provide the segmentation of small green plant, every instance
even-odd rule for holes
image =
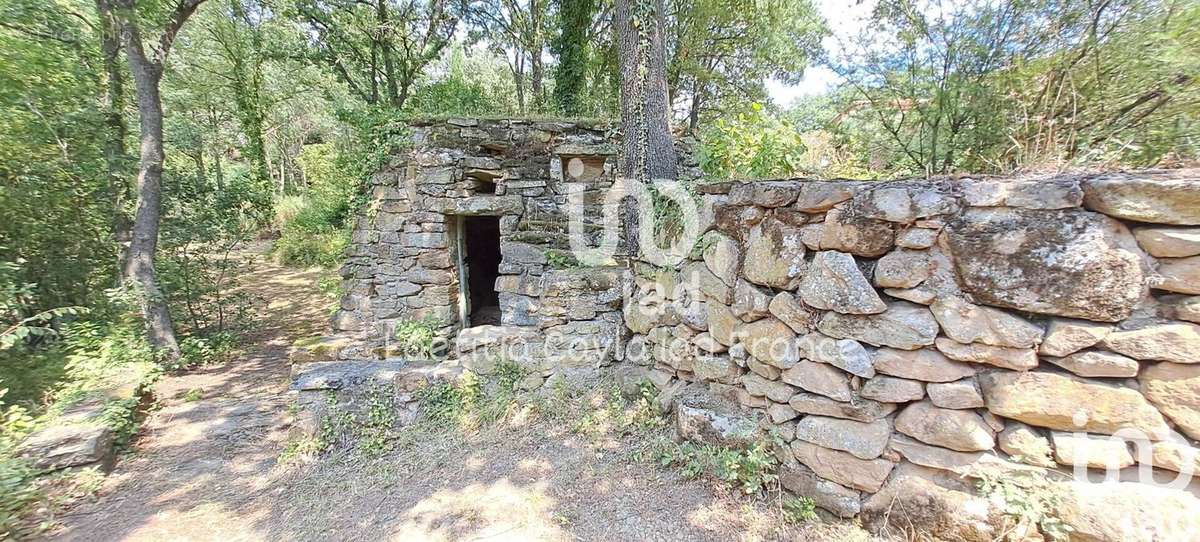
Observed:
[[[1000,506],[1003,512],[1019,524],[1025,523],[1037,526],[1041,532],[1054,541],[1068,540],[1073,529],[1054,514],[1062,502],[1061,489],[1043,475],[1024,471],[1016,472],[981,472],[976,485],[981,495]]]
[[[727,448],[713,445],[698,445],[687,442],[670,447],[662,451],[659,457],[661,466],[678,466],[684,475],[690,478],[708,475],[740,489],[744,493],[748,495],[765,491],[774,486],[777,481],[778,460],[773,456],[771,442],[761,441],[742,449]]]
[[[203,396],[203,390],[200,388],[190,388],[185,394],[182,398],[182,402],[195,402],[200,400]]]
[[[576,268],[581,265],[574,255],[567,251],[555,250],[546,250],[545,255],[547,265],[555,269],[565,269]]]
[[[429,318],[421,320],[412,320],[396,323],[393,333],[396,345],[405,355],[422,356],[429,358],[433,356],[435,342],[437,338],[437,332],[441,325],[439,321]]]
[[[789,522],[796,524],[812,522],[818,519],[816,511],[816,504],[811,498],[803,496],[789,497],[783,499],[782,506],[785,519]]]

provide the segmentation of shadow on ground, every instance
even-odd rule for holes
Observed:
[[[323,331],[330,303],[316,291],[317,272],[280,268],[258,257],[241,284],[259,299],[256,330],[245,355],[228,365],[164,379],[156,389],[165,406],[151,416],[137,442],[136,452],[123,458],[97,499],[80,504],[63,517],[63,527],[52,535],[65,540],[406,540],[864,540],[865,533],[845,523],[786,529],[770,505],[714,494],[710,486],[654,467],[652,463],[631,461],[620,439],[597,441],[545,420],[522,427],[503,427],[464,435],[455,431],[421,433],[393,453],[369,460],[350,453],[300,465],[278,465],[287,430],[287,348],[295,339]],[[181,400],[192,389],[203,390],[200,401]]]

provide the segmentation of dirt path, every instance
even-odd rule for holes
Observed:
[[[634,461],[630,449],[640,444],[636,437],[596,437],[574,430],[563,417],[535,417],[531,423],[513,423],[480,431],[408,432],[392,453],[370,459],[349,452],[297,465],[278,465],[287,430],[287,349],[294,339],[325,331],[328,302],[314,288],[318,273],[281,268],[259,257],[241,284],[257,298],[257,324],[244,356],[227,365],[163,379],[156,388],[164,407],[148,418],[134,452],[121,460],[96,500],[75,506],[53,537],[69,540],[484,540],[821,540],[866,541],[864,532],[846,523],[785,528],[776,509],[735,496],[715,494],[710,483],[684,479],[676,472],[657,468],[652,461]],[[202,391],[200,400],[187,401],[190,390]]]

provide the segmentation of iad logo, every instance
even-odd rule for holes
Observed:
[[[1133,447],[1132,459],[1137,463],[1136,482],[1172,490],[1182,490],[1188,485],[1194,473],[1197,459],[1197,451],[1185,442],[1172,446],[1173,440],[1180,438],[1172,435],[1149,435],[1145,432],[1132,427],[1122,427],[1110,435],[1098,435],[1077,431],[1070,434],[1072,440],[1071,459],[1073,475],[1076,480],[1089,482],[1089,470],[1102,470],[1104,474],[1103,482],[1113,482],[1121,480],[1121,471],[1128,464],[1119,457],[1128,453],[1129,445]],[[1154,475],[1155,450],[1156,446],[1165,454],[1177,454],[1177,475],[1168,482],[1159,482]],[[1082,429],[1088,425],[1090,415],[1088,410],[1081,408],[1074,415],[1072,421],[1075,426]],[[1065,458],[1061,448],[1058,455]]]
[[[618,177],[604,195],[602,209],[602,234],[598,246],[591,246],[588,240],[591,236],[585,210],[585,196],[591,184],[571,181],[566,184],[568,203],[568,226],[570,247],[575,257],[585,265],[604,265],[612,262],[616,254],[624,224],[622,218],[623,205],[632,204],[631,210],[636,217],[637,236],[641,259],[658,266],[673,266],[683,261],[694,246],[700,234],[699,207],[697,203],[680,182],[672,180],[656,180],[651,183],[654,193],[679,211],[678,220],[682,229],[681,234],[673,237],[666,248],[659,246],[654,234],[658,220],[655,212],[656,202],[650,188],[639,180]],[[574,169],[568,165],[567,175],[574,175]]]

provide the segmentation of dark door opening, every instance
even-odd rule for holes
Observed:
[[[501,320],[498,295],[495,289],[495,282],[499,275],[499,266],[501,259],[499,217],[482,216],[462,217],[462,232],[465,250],[462,255],[469,299],[469,326],[490,325],[501,325]]]

